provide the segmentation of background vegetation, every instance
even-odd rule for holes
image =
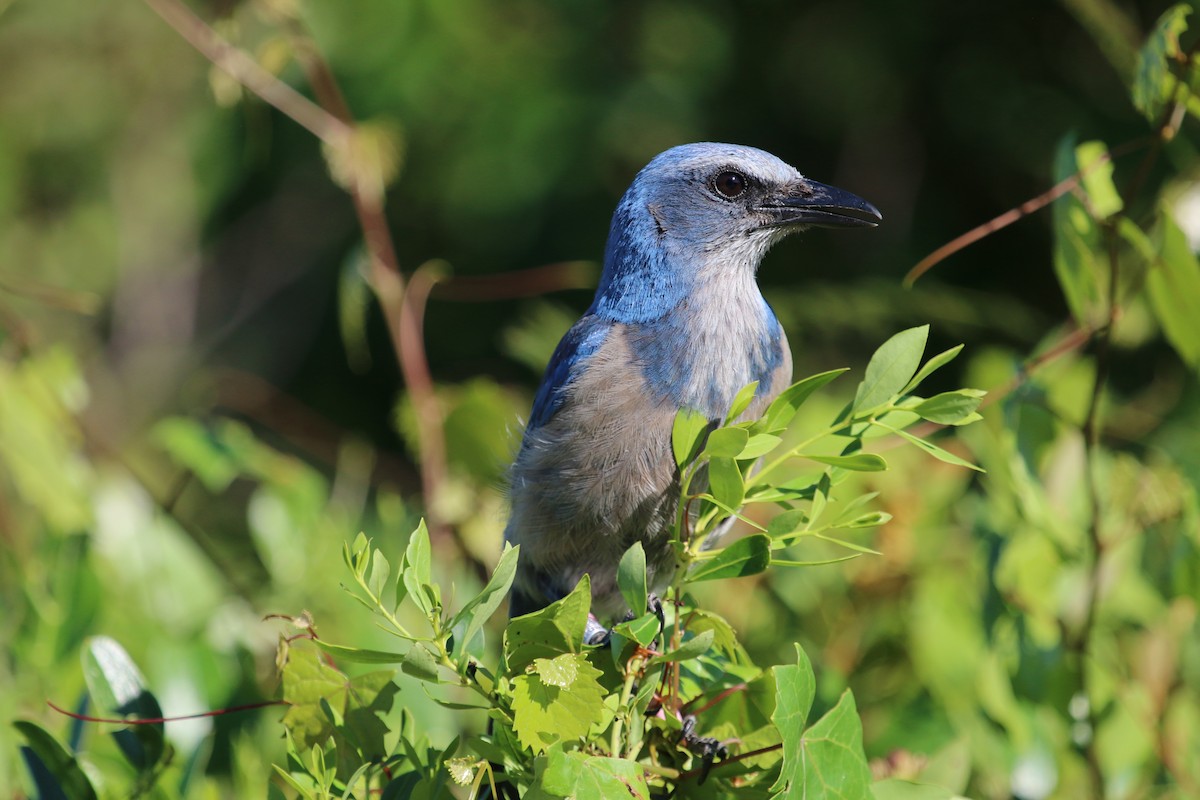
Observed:
[[[351,148],[330,147],[214,68],[153,12],[172,4],[7,0],[0,16],[0,420],[0,719],[32,719],[65,741],[74,729],[43,702],[75,706],[84,695],[79,653],[86,636],[108,634],[132,653],[169,716],[275,698],[274,645],[288,625],[262,616],[309,612],[324,636],[369,647],[383,636],[338,587],[342,546],[364,530],[396,563],[419,516],[430,516],[436,576],[446,595],[474,596],[497,557],[504,518],[503,475],[541,369],[559,335],[589,301],[613,203],[639,167],[668,145],[706,139],[753,144],[877,204],[886,218],[878,231],[794,236],[769,257],[759,277],[795,348],[798,375],[851,366],[859,376],[873,348],[897,330],[931,322],[930,353],[964,341],[964,356],[930,379],[931,391],[970,384],[993,392],[982,422],[940,443],[986,467],[983,477],[905,449],[886,452],[892,469],[862,482],[893,517],[868,543],[882,554],[822,568],[713,583],[700,602],[729,619],[758,664],[795,663],[794,640],[812,657],[822,711],[851,686],[863,719],[865,747],[880,773],[914,775],[935,767],[939,783],[974,797],[1194,797],[1200,794],[1200,519],[1195,492],[1200,478],[1200,291],[1193,252],[1200,240],[1193,55],[1184,6],[1153,33],[1169,3],[1096,1],[753,3],[342,0],[206,2],[194,10],[267,70],[336,111],[335,84],[360,128]],[[177,756],[160,792],[257,797],[282,753],[277,708],[167,726]],[[385,274],[373,269],[352,197],[369,212],[381,197],[401,270],[428,299],[421,325],[435,404],[401,374],[370,282],[397,311]],[[1089,172],[1074,193],[940,263],[908,289],[901,279],[923,256],[959,234],[1045,191],[1083,166]],[[401,677],[402,703],[434,746],[445,746],[464,722]],[[96,779],[114,793],[131,783],[110,736],[79,728]],[[19,731],[0,728],[0,791],[20,797],[30,786],[18,755]],[[852,396],[851,381],[802,413],[826,421]]]

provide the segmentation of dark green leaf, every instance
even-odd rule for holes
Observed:
[[[160,705],[148,689],[140,672],[125,650],[114,639],[98,635],[87,640],[83,654],[83,672],[90,693],[97,706],[106,712],[129,716],[136,719],[161,719],[163,715]],[[163,735],[163,723],[156,723],[133,725],[129,729],[114,732],[113,736],[126,759],[137,769],[144,772],[152,770],[167,751]]]
[[[1081,325],[1095,322],[1103,311],[1103,270],[1100,261],[1103,250],[1096,221],[1079,200],[1071,193],[1055,201],[1053,208],[1054,232],[1054,266],[1056,275],[1073,318]],[[1077,172],[1074,138],[1068,136],[1060,145],[1055,164],[1055,173],[1058,180],[1064,180]]]
[[[20,749],[32,776],[40,798],[47,800],[62,798],[69,800],[96,800],[97,795],[88,778],[77,762],[49,733],[33,722],[17,719],[12,725],[25,739],[29,746]]]
[[[736,541],[716,553],[714,557],[694,564],[688,572],[687,581],[695,582],[752,575],[763,572],[770,562],[771,540],[766,534],[755,534]]]
[[[902,391],[916,372],[927,341],[929,326],[924,325],[899,332],[886,341],[874,354],[868,364],[863,381],[859,385],[853,405],[853,410],[859,413],[868,411],[882,405]]]
[[[808,516],[802,509],[790,509],[779,514],[768,522],[766,533],[770,538],[775,539],[787,536],[795,532],[807,523]]]
[[[643,617],[647,612],[647,601],[648,597],[645,552],[641,542],[636,542],[623,555],[618,566],[617,583],[623,598],[635,617]]]
[[[695,658],[708,652],[712,647],[716,631],[712,629],[708,629],[691,636],[678,648],[652,657],[647,664],[648,667],[670,662],[680,662]]]
[[[414,645],[405,656],[401,666],[402,671],[428,683],[440,683],[437,664],[432,654],[424,647],[420,645]]]
[[[1167,105],[1175,94],[1177,81],[1170,71],[1170,64],[1180,53],[1179,37],[1188,27],[1187,18],[1191,11],[1190,4],[1180,3],[1173,6],[1161,15],[1140,51],[1132,89],[1133,104],[1151,123],[1157,125]]]

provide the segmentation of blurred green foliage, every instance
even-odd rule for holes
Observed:
[[[1096,797],[1096,771],[1110,798],[1200,795],[1200,509],[1200,386],[1196,380],[1200,202],[1192,12],[1164,1],[786,3],[580,2],[445,0],[209,0],[196,10],[288,83],[305,86],[294,56],[312,40],[328,61],[355,117],[371,123],[400,169],[386,208],[405,271],[438,257],[460,278],[600,257],[613,203],[638,167],[665,146],[704,138],[753,144],[874,201],[887,221],[870,235],[785,242],[760,277],[796,348],[797,373],[864,365],[873,346],[900,328],[930,322],[933,352],[963,340],[966,356],[930,380],[936,389],[968,384],[1002,395],[973,427],[938,443],[985,466],[982,478],[906,449],[885,452],[892,469],[855,477],[892,515],[871,545],[882,554],[828,567],[712,583],[697,599],[730,620],[758,664],[794,664],[797,639],[815,664],[814,719],[852,687],[876,774],[924,778],[980,798]],[[421,513],[415,417],[398,377],[380,313],[361,292],[361,232],[315,138],[214,70],[144,5],[9,0],[0,14],[0,360],[0,720],[35,720],[55,737],[0,727],[0,792],[32,791],[17,746],[58,741],[86,751],[85,773],[107,795],[137,784],[110,726],[79,726],[45,708],[45,699],[74,708],[86,694],[79,654],[87,636],[107,634],[128,649],[169,716],[277,697],[272,656],[284,625],[261,617],[309,611],[322,630],[367,648],[383,639],[336,587],[341,546],[360,530],[396,554]],[[434,536],[433,570],[445,594],[474,597],[499,553],[505,466],[549,348],[589,299],[585,289],[466,303],[450,283],[435,288],[425,316],[426,342],[445,421],[450,475],[435,505],[458,537]],[[257,796],[285,751],[272,710],[165,725],[173,765],[154,790],[169,796]],[[925,253],[1085,167],[1081,190],[944,262],[909,291],[898,278]],[[444,748],[462,722],[400,676],[408,726]],[[802,415],[829,420],[847,396],[813,399]],[[1055,351],[1074,328],[1092,325],[1089,347]]]

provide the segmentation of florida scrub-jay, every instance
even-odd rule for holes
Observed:
[[[770,247],[790,233],[812,226],[874,226],[882,217],[872,205],[851,193],[809,180],[788,164],[761,150],[728,144],[697,143],[675,147],[655,157],[637,176],[620,201],[612,219],[600,282],[592,305],[557,345],[538,392],[511,475],[512,514],[504,538],[522,547],[510,607],[512,617],[533,611],[569,593],[584,573],[590,575],[595,618],[610,620],[627,610],[615,583],[620,556],[636,541],[644,544],[650,585],[659,591],[671,574],[674,556],[668,539],[679,487],[670,441],[674,416],[681,407],[691,407],[712,420],[722,419],[739,388],[758,380],[756,395],[746,414],[755,417],[791,381],[791,358],[785,334],[755,282],[759,263]]]

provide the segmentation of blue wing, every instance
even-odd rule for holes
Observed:
[[[612,323],[589,314],[579,320],[564,336],[555,349],[535,398],[527,430],[533,430],[548,422],[564,402],[566,390],[574,380],[581,365],[598,350],[611,330]]]

